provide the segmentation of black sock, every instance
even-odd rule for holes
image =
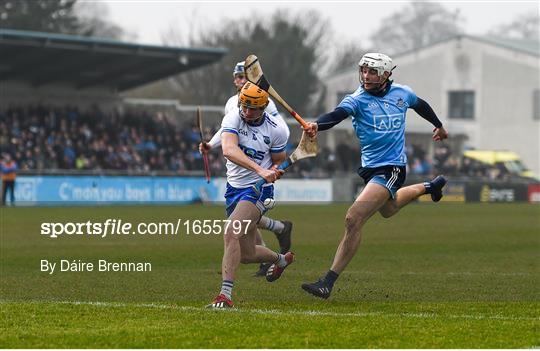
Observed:
[[[431,182],[424,182],[423,184],[426,190],[425,189],[425,194],[430,194],[432,193],[432,189]]]
[[[329,270],[326,275],[324,279],[328,282],[330,286],[333,286],[335,282],[339,276],[339,274],[331,270]]]

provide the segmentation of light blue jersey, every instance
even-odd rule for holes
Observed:
[[[362,157],[362,167],[373,168],[388,165],[405,166],[407,161],[405,150],[405,118],[407,109],[417,104],[417,96],[408,86],[392,83],[386,95],[380,97],[369,94],[361,86],[352,94],[346,96],[338,106],[346,110],[352,117],[352,124],[360,141]]]

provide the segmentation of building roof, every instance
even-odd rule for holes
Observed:
[[[79,90],[94,87],[107,87],[119,91],[123,91],[176,74],[197,68],[220,60],[227,50],[223,48],[189,48],[136,44],[107,39],[7,29],[0,29],[0,76],[3,81],[11,80],[27,82],[37,87],[52,83],[65,83]]]
[[[509,49],[526,53],[536,56],[540,56],[540,40],[506,39],[488,36],[468,36],[468,37],[491,44]]]

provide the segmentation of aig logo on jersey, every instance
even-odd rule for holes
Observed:
[[[374,115],[374,128],[376,133],[396,133],[401,131],[404,123],[404,114],[394,114],[390,115]]]

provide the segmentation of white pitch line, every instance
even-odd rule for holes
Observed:
[[[395,271],[397,272],[386,273],[384,274],[399,275],[427,275],[431,276],[435,275],[446,276],[504,276],[502,277],[511,276],[538,276],[538,272],[474,272],[470,271],[454,272],[432,272],[426,271],[422,272],[414,271],[401,271],[403,272]],[[383,274],[379,271],[353,270],[347,270],[347,274],[370,275],[380,275]],[[191,271],[203,272],[220,273],[219,270],[213,269],[196,269]],[[309,273],[317,274],[321,272],[313,271],[306,271]]]
[[[223,312],[244,313],[260,314],[267,315],[291,315],[314,316],[349,317],[369,317],[373,316],[390,317],[432,318],[470,319],[477,320],[483,320],[487,319],[498,320],[511,320],[540,321],[540,317],[517,317],[494,315],[484,315],[480,314],[476,315],[448,315],[432,313],[396,313],[374,312],[347,312],[343,313],[308,310],[272,310],[232,308]],[[3,300],[0,303],[17,302],[48,303],[82,305],[105,307],[130,308],[130,307],[143,308],[165,309],[182,311],[215,312],[218,310],[207,309],[203,307],[169,305],[149,303],[137,303],[133,304],[113,302],[71,301],[42,301],[38,300],[24,301],[9,301]]]
[[[488,276],[536,276],[538,273],[524,272],[470,272],[466,271],[460,272],[423,272],[405,271],[403,272],[393,272],[392,275],[436,275],[463,276],[475,276],[479,275]],[[357,274],[376,275],[381,275],[381,272],[371,271],[363,271],[359,270],[357,271],[347,271],[347,273]]]

